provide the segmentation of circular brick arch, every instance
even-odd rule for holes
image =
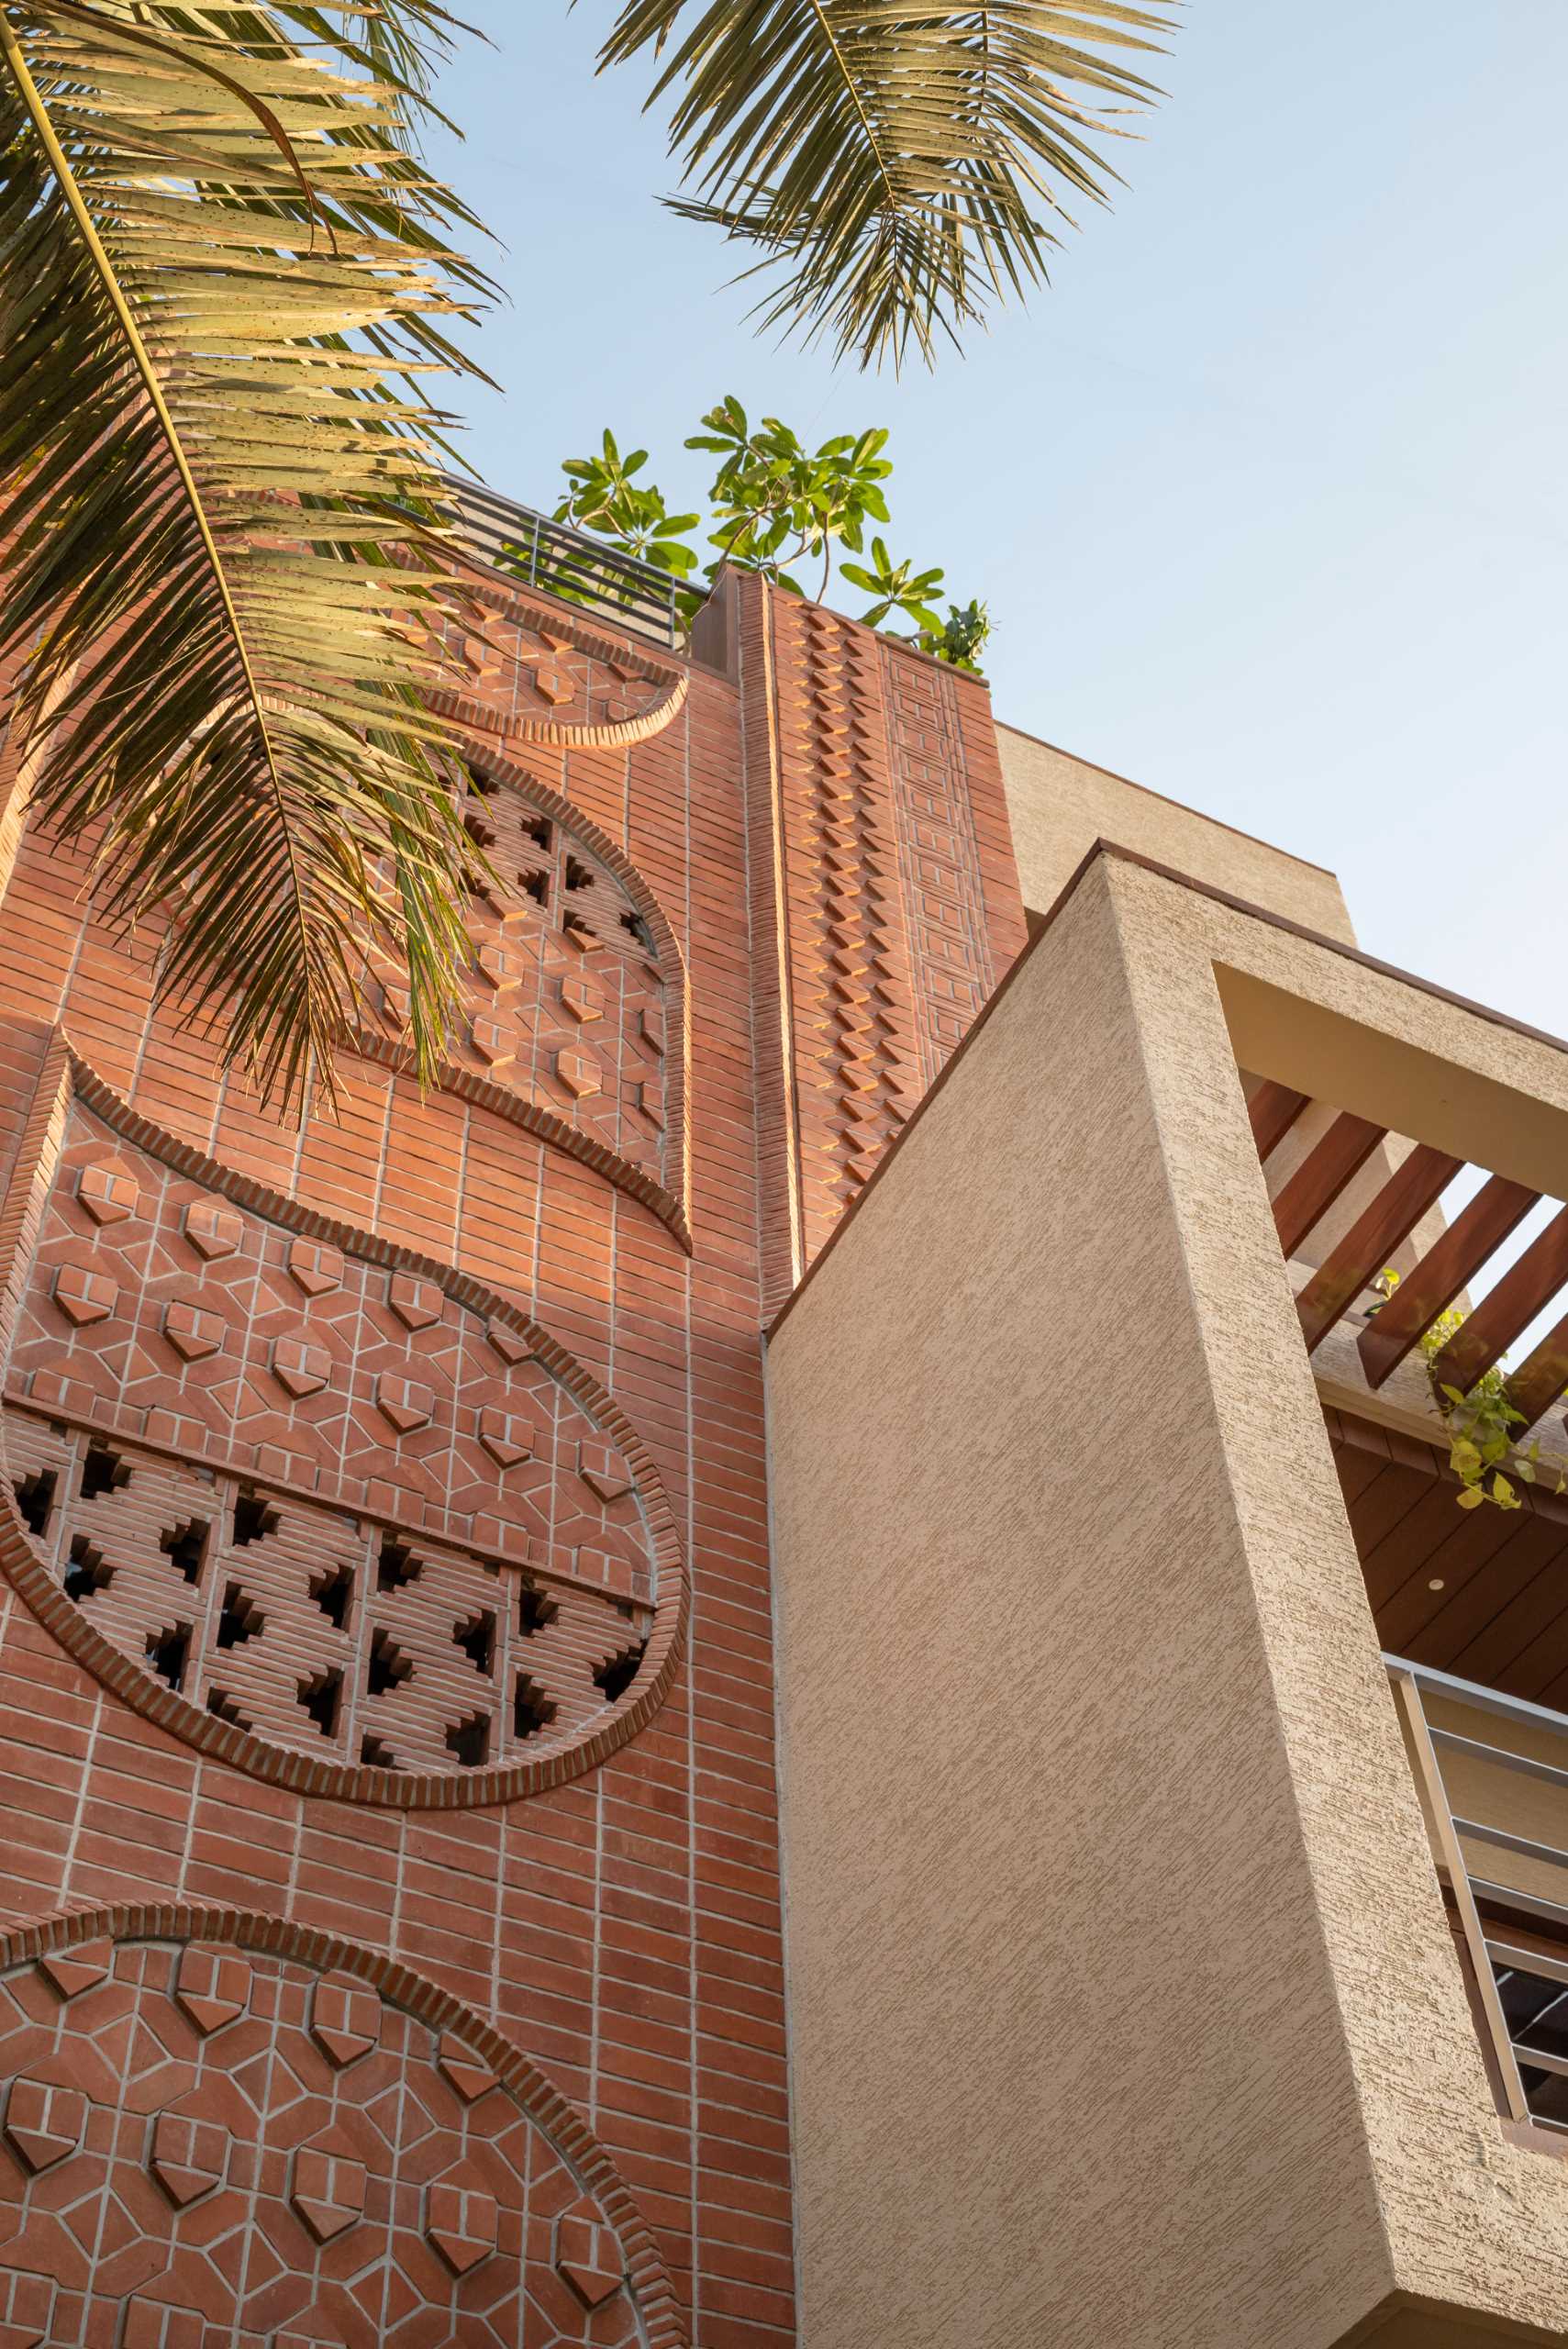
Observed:
[[[636,1485],[657,1576],[645,1644],[629,1683],[578,1726],[566,1725],[534,1755],[517,1752],[499,1764],[436,1771],[347,1761],[275,1741],[251,1725],[203,1708],[158,1677],[150,1642],[145,1659],[104,1634],[51,1566],[22,1515],[17,1492],[27,1446],[48,1423],[25,1397],[0,1412],[0,1564],[36,1615],[68,1651],[137,1711],[191,1744],[257,1777],[304,1794],[410,1809],[470,1807],[508,1801],[541,1792],[595,1766],[641,1729],[662,1704],[680,1660],[688,1603],[688,1583],[679,1537],[653,1461],[630,1421],[584,1366],[519,1308],[453,1267],[322,1215],[210,1159],[134,1111],[77,1056],[62,1037],[45,1068],[18,1158],[18,1175],[0,1225],[0,1357],[13,1358],[16,1318],[28,1299],[28,1251],[38,1247],[73,1103],[80,1103],[111,1132],[167,1167],[205,1199],[223,1200],[306,1241],[351,1256],[395,1279],[426,1284],[488,1329],[506,1333],[609,1438]],[[361,1501],[348,1503],[378,1526],[384,1512]],[[478,1599],[497,1585],[488,1574],[473,1586]],[[264,1501],[273,1497],[265,1473],[253,1477]],[[97,1422],[119,1443],[112,1419]]]
[[[477,726],[464,727],[465,755],[487,790],[500,785],[529,814],[557,828],[565,843],[593,859],[646,927],[648,962],[658,975],[662,1034],[660,1045],[662,1171],[622,1135],[608,1134],[570,1114],[568,1102],[549,1100],[549,1070],[528,1069],[520,1085],[485,1065],[483,1056],[461,1050],[449,1044],[436,1075],[440,1088],[482,1107],[581,1161],[650,1210],[689,1253],[694,1246],[690,1220],[690,1082],[691,1019],[687,963],[673,924],[649,881],[619,842],[566,796],[535,774]],[[386,1066],[412,1068],[413,1056],[398,1028],[403,1008],[399,999],[384,1030],[367,1019],[355,1041],[355,1050]],[[547,942],[528,936],[538,916],[519,933],[518,945],[538,948]],[[506,907],[508,920],[532,910],[520,899]]]
[[[682,2349],[686,2327],[651,2232],[606,2153],[581,2117],[516,2046],[460,1999],[384,1954],[257,1913],[150,1904],[78,1912],[0,1935],[0,2332],[13,2349],[82,2349],[111,2336],[126,2349],[515,2349],[538,2339],[558,2349]]]

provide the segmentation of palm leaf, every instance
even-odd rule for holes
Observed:
[[[989,300],[1045,278],[1048,251],[1061,240],[1042,216],[1078,197],[1103,202],[1114,173],[1096,152],[1091,134],[1126,135],[1107,116],[1148,104],[1159,94],[1132,64],[1169,26],[1171,0],[1145,9],[1116,0],[999,0],[970,8],[915,9],[904,0],[626,0],[600,64],[669,50],[648,104],[677,90],[670,140],[694,194],[673,200],[674,209],[762,250],[752,269],[783,271],[760,305],[765,323],[798,327],[871,364],[888,354],[898,363],[911,337],[929,361],[938,337],[982,317]]]
[[[0,0],[0,543],[6,547],[0,654],[27,653],[17,718],[41,742],[33,807],[59,836],[91,847],[97,896],[109,918],[156,933],[158,986],[273,1099],[298,1105],[313,1064],[324,1074],[359,1017],[367,954],[407,966],[413,1044],[423,1072],[434,1069],[463,956],[462,872],[473,862],[447,775],[448,735],[425,707],[428,690],[455,670],[471,609],[454,567],[437,463],[439,426],[425,381],[460,363],[448,336],[484,284],[444,242],[459,207],[406,150],[407,78],[376,83],[317,11],[183,0]],[[424,8],[398,18],[417,39]]]

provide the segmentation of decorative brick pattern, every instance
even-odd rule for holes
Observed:
[[[669,2286],[641,2221],[602,2151],[528,2065],[427,1982],[349,1947],[294,1948],[286,1928],[228,1915],[117,1918],[112,1972],[61,2021],[25,1936],[5,1952],[0,1984],[0,2076],[7,2083],[0,2183],[0,2340],[88,2349],[111,2341],[168,2349],[263,2349],[281,2341],[341,2349],[423,2349],[450,2339],[511,2349],[525,2342],[665,2349],[678,2337]],[[201,1957],[245,1995],[240,2012],[217,2032],[195,2025],[184,1992]],[[369,2018],[347,2065],[323,2051],[318,2020],[324,1988]],[[464,2065],[485,2087],[466,2099],[450,2085],[450,2065]]]
[[[925,1079],[930,1031],[903,854],[910,790],[897,682],[917,659],[832,618],[813,622],[751,575],[726,583],[712,668],[646,653],[581,613],[488,586],[496,628],[560,633],[531,664],[514,646],[448,704],[501,800],[561,825],[650,923],[666,1018],[633,1016],[619,1049],[647,1063],[635,1091],[522,1094],[506,1056],[515,973],[503,907],[474,901],[474,997],[484,1041],[422,1096],[392,1033],[346,1062],[337,1111],[282,1128],[149,997],[157,924],[126,942],[94,921],[87,859],[19,829],[13,791],[0,830],[0,1170],[17,1169],[0,1218],[0,1312],[21,1313],[79,1377],[91,1358],[109,1382],[79,1414],[17,1397],[30,1424],[136,1450],[129,1485],[53,1502],[125,1511],[147,1492],[140,1455],[200,1484],[228,1565],[316,1539],[318,1508],[508,1589],[607,1606],[604,1546],[584,1535],[556,1573],[449,1520],[460,1504],[425,1464],[445,1430],[450,1357],[472,1480],[506,1497],[538,1471],[529,1416],[468,1385],[543,1366],[633,1473],[634,1499],[607,1501],[626,1472],[557,1452],[550,1466],[589,1512],[644,1511],[655,1571],[653,1640],[609,1661],[597,1720],[544,1759],[554,1723],[532,1730],[514,1765],[401,1772],[286,1746],[210,1713],[96,1631],[27,1527],[45,1497],[0,1485],[0,1780],[6,1909],[19,1919],[119,1902],[115,1930],[167,1953],[172,1987],[131,2011],[101,1917],[17,1936],[38,2021],[75,2063],[136,2057],[135,2083],[12,2067],[88,2098],[87,2148],[30,2175],[0,2130],[0,2185],[43,2227],[81,2210],[76,2170],[117,2118],[121,2188],[28,2266],[17,2267],[0,2219],[0,2349],[91,2340],[130,2349],[448,2349],[451,2343],[616,2343],[628,2306],[651,2349],[789,2349],[794,2313],[789,2146],[772,1733],[772,1646],[760,1330],[813,1249],[842,1209],[867,1097],[887,1136]],[[127,1258],[99,1320],[72,1324],[29,1286],[72,1108],[61,1030],[120,1098],[83,1081],[107,1155],[147,1149],[189,1202],[182,1232],[154,1206],[99,1225],[72,1194],[70,1270]],[[251,2009],[258,1950],[320,1979],[355,1974],[339,1935],[378,1946],[379,2031],[322,2020],[350,2061],[334,2065],[300,1989],[297,2075],[315,2083],[282,2122],[186,2101],[193,2084],[264,2081],[268,2026]],[[527,2248],[557,2299],[509,2301],[508,2185],[480,2176],[498,2212],[493,2254],[464,2165],[521,2078],[519,2047],[576,2180]],[[984,688],[956,678],[957,739],[995,970],[1022,935]],[[395,2212],[384,2168],[335,2129],[377,2106],[394,2007],[428,2027],[409,2121],[440,2121],[401,2164]],[[239,1378],[284,1429],[343,1427],[346,1449],[282,1442],[316,1477],[234,1453],[261,1431],[236,1415],[212,1454],[184,1398]],[[151,2125],[163,2111],[228,2129],[224,2181],[179,2209],[150,2167]],[[548,1051],[603,1058],[614,941],[568,969]],[[250,1283],[266,1326],[185,1359],[160,1313]],[[132,1387],[139,1408],[180,1408],[192,1435],[166,1446],[97,1416]],[[228,2219],[248,2143],[271,2159],[261,2222],[242,2234]],[[431,1420],[399,1436],[375,1399],[381,1376],[432,1391]],[[333,1333],[350,1314],[363,1266],[375,1349],[346,1358]],[[244,1483],[282,1530],[236,1544],[232,1512]],[[343,1497],[373,1459],[411,1506]],[[636,1160],[588,1121],[613,1114],[649,1141]],[[251,1262],[252,1214],[299,1256]],[[158,1523],[141,1560],[186,1593]],[[683,1653],[678,1521],[697,1597]],[[85,2314],[81,2267],[95,2239],[107,2282]],[[194,1941],[184,1899],[224,1911],[223,1930]],[[231,1644],[206,1652],[231,1664],[257,1653],[236,1604]],[[544,1670],[528,1673],[525,1721],[552,1702]],[[386,1710],[412,1687],[383,1650]],[[873,989],[845,1020],[834,979]],[[375,2276],[385,2289],[372,2316],[350,2292]],[[370,1600],[395,1639],[396,1588]],[[605,2175],[606,2146],[648,2223]],[[444,1302],[430,1323],[417,1289],[433,1281]],[[26,763],[5,746],[0,793]],[[455,1643],[444,1664],[482,1678]]]
[[[654,919],[667,932],[647,889],[562,818],[558,801],[501,780],[475,760],[464,809],[465,822],[489,869],[474,865],[468,909],[473,961],[463,1009],[448,1048],[453,1066],[563,1121],[670,1192],[664,1109],[664,1038],[683,1018],[681,971],[662,968]],[[403,1039],[406,1003],[401,987],[383,985],[378,1006],[389,1038]]]
[[[584,1744],[656,1664],[660,1604],[678,1586],[666,1513],[655,1487],[645,1492],[606,1398],[596,1423],[541,1337],[494,1297],[452,1297],[439,1279],[337,1239],[293,1234],[250,1206],[224,1207],[224,1253],[209,1253],[216,1215],[177,1158],[129,1141],[78,1100],[65,1116],[53,1164],[19,1170],[19,1189],[44,1201],[9,1287],[4,1448],[14,1497],[52,1589],[131,1668],[148,1703],[174,1693],[199,1719],[338,1772],[344,1789],[387,1798],[389,1776],[436,1774],[489,1798],[501,1771],[542,1766]],[[61,1306],[65,1275],[114,1299],[92,1323]],[[83,1196],[124,1206],[106,1221]]]
[[[896,813],[888,765],[879,640],[821,607],[776,600],[778,727],[783,766],[795,1077],[806,1256],[814,1254],[916,1104],[922,1086],[900,884]]]
[[[971,796],[958,712],[958,686],[951,672],[883,648],[884,688],[889,724],[889,750],[898,812],[898,839],[915,999],[919,1010],[922,1076],[929,1085],[975,1020],[998,977],[987,921]]]
[[[630,746],[670,725],[684,706],[688,682],[684,666],[597,629],[559,603],[510,589],[488,574],[475,584],[476,599],[487,607],[483,635],[470,634],[462,643],[475,673],[471,691],[441,696],[450,713],[506,740],[603,748]]]

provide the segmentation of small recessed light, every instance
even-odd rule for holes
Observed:
[[[1446,1583],[1442,1577],[1429,1579],[1428,1588],[1434,1593],[1443,1591]]]

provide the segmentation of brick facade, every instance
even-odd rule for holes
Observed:
[[[395,985],[344,1071],[339,1115],[281,1127],[148,1001],[149,940],[116,941],[84,912],[83,868],[24,828],[21,745],[0,753],[0,1709],[6,1835],[0,1986],[0,2342],[139,2344],[672,2343],[761,2349],[791,2337],[793,2278],[760,1333],[1020,947],[1024,930],[984,689],[832,616],[735,578],[721,588],[728,668],[662,656],[497,584],[483,698],[451,706],[472,732],[473,977],[439,1088],[422,1098],[408,1074]]]

